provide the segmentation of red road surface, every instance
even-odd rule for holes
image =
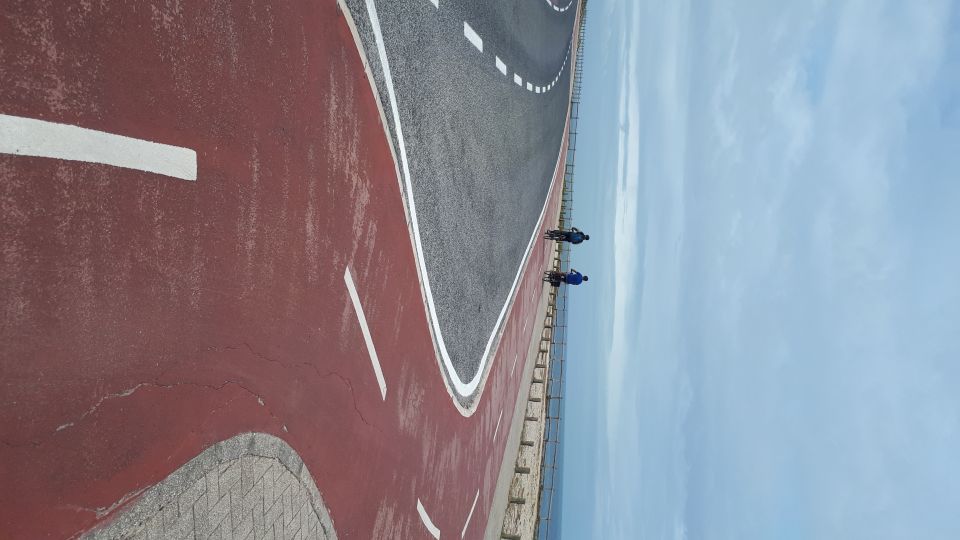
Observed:
[[[521,370],[510,376],[514,355],[527,351],[539,284],[551,246],[537,243],[512,309],[477,413],[462,417],[446,391],[431,343],[396,172],[372,92],[346,23],[333,2],[172,2],[163,7],[127,2],[61,4],[53,1],[14,3],[0,20],[0,113],[70,124],[197,150],[198,181],[190,182],[110,166],[0,154],[2,328],[0,366],[0,536],[12,538],[69,537],[116,516],[116,503],[156,483],[212,444],[248,430],[270,433],[288,441],[312,472],[341,538],[419,538],[427,535],[415,511],[418,496],[444,535],[460,532],[478,488],[481,494],[467,536],[482,535],[504,449],[505,429],[492,441],[499,411],[512,412]],[[342,276],[350,265],[384,373],[388,393],[383,401]],[[554,202],[545,223],[556,222]]]

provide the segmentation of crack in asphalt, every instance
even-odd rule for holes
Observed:
[[[131,491],[125,494],[115,502],[108,506],[92,508],[73,504],[60,505],[60,507],[80,512],[94,513],[98,519],[108,515],[118,508],[134,498],[138,496],[152,486],[146,486]],[[86,533],[84,532],[78,532],[70,538],[77,538]]]
[[[278,364],[288,369],[292,367],[301,366],[310,368],[316,375],[322,379],[326,379],[333,376],[341,380],[348,388],[350,392],[354,410],[360,418],[363,423],[370,427],[382,432],[378,427],[368,421],[360,409],[356,394],[351,380],[347,377],[335,371],[322,372],[315,364],[308,362],[301,362],[293,365],[287,364],[279,360],[270,357],[257,351],[248,343],[244,342],[243,344],[255,357],[265,360],[269,362]]]
[[[107,394],[103,396],[93,405],[77,417],[59,426],[45,437],[35,440],[18,443],[0,439],[0,444],[10,447],[17,448],[29,446],[38,447],[46,440],[54,436],[58,433],[74,426],[98,410],[105,402],[131,396],[144,387],[163,389],[171,389],[184,386],[209,389],[219,391],[228,386],[235,386],[257,399],[259,404],[265,407],[269,415],[277,421],[281,421],[265,403],[260,395],[246,386],[242,382],[234,380],[227,380],[219,384],[210,384],[191,382],[161,383],[157,381],[140,382],[133,386],[124,390]],[[214,412],[223,408],[222,406],[210,412]]]
[[[282,419],[275,415],[271,408],[266,406],[262,397],[259,393],[249,388],[239,381],[230,379],[218,384],[209,384],[189,382],[162,383],[158,381],[165,374],[161,374],[156,380],[137,383],[133,386],[120,391],[103,395],[91,406],[78,416],[58,426],[46,436],[39,439],[17,442],[0,438],[0,444],[10,448],[37,447],[60,432],[72,428],[94,413],[106,402],[131,396],[145,387],[164,389],[170,389],[182,386],[189,386],[203,388],[218,391],[230,385],[236,386],[257,399],[258,403],[265,407],[270,417],[284,425]],[[368,421],[360,409],[357,395],[351,380],[337,371],[331,371],[323,372],[315,365],[309,362],[302,362],[292,365],[270,357],[256,350],[248,342],[241,344],[256,358],[279,365],[286,369],[298,367],[309,367],[320,379],[326,379],[334,377],[340,380],[349,390],[354,411],[365,425],[382,432],[380,428]],[[228,345],[221,349],[225,350],[236,350],[240,348]],[[211,414],[223,408],[225,404],[210,411]]]
[[[354,409],[362,421],[367,425],[379,431],[382,431],[380,429],[369,422],[360,410],[358,404],[355,392],[352,383],[350,379],[335,371],[330,371],[325,375],[321,375],[322,378],[328,378],[332,376],[337,378],[343,382],[348,388],[352,398]],[[319,376],[319,371],[313,366],[316,371]]]

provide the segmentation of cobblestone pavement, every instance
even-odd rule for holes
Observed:
[[[312,477],[295,452],[280,439],[267,434],[249,433],[232,438],[212,446],[159,483],[145,491],[140,500],[105,527],[92,531],[83,538],[89,539],[134,539],[141,540],[164,539],[336,539],[334,528]]]

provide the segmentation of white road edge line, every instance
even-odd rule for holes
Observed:
[[[554,4],[549,0],[545,0],[550,7],[555,11],[562,13],[566,11],[570,8],[573,3],[573,0],[570,0],[566,6],[561,8],[561,7]]]
[[[461,538],[464,538],[475,508],[477,502],[479,497],[479,488],[472,503],[472,504],[465,523],[461,533]]]
[[[498,57],[500,56],[496,56],[495,61],[497,68],[503,75],[507,75],[507,67],[505,63]]]
[[[102,164],[154,173],[189,181],[197,181],[197,165],[196,150],[138,139],[76,126],[40,120],[0,114],[0,153]]]
[[[426,528],[435,539],[439,540],[440,536],[440,530],[433,523],[423,506],[419,498],[417,500],[417,510],[421,520]]]
[[[428,317],[446,374],[455,392],[462,397],[470,396],[477,388],[483,378],[494,340],[506,314],[511,299],[515,295],[521,274],[529,258],[538,233],[542,225],[550,198],[545,199],[535,227],[531,235],[506,300],[502,307],[473,377],[467,382],[463,382],[456,371],[445,345],[433,296],[425,261],[405,144],[392,77],[374,0],[366,0],[365,2],[373,31],[380,63],[383,71],[397,142],[400,164],[403,176],[403,184],[410,215],[410,227],[415,247],[415,259],[418,266],[428,310]],[[476,409],[476,401],[469,407],[463,407],[455,397],[453,403],[463,416],[471,416]],[[548,192],[552,192],[560,165],[559,160],[564,150],[562,142]]]
[[[464,35],[481,53],[483,50],[483,41],[481,37],[477,34],[469,24],[465,20],[464,25]]]
[[[493,436],[493,440],[495,441],[497,437],[502,417],[503,411],[501,408],[496,425],[495,432]]]
[[[382,399],[385,400],[386,392],[386,384],[382,370],[369,330],[368,326],[356,288],[349,267],[346,267],[344,275],[344,280],[356,314],[375,374],[378,383],[380,388]]]

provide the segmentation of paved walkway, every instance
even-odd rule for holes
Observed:
[[[85,535],[87,540],[126,539],[141,540],[193,538],[215,539],[278,538],[335,540],[337,536],[326,508],[310,473],[294,450],[280,439],[266,434],[250,433],[237,436],[214,445],[139,496],[135,504],[120,511],[110,523]]]

